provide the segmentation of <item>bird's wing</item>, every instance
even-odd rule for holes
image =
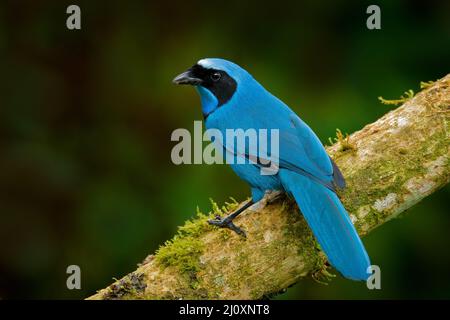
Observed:
[[[329,186],[329,185],[341,187],[345,186],[344,178],[336,165],[326,152],[321,142],[315,134],[293,111],[289,116],[290,127],[280,130],[280,167],[289,169],[293,171],[298,171],[302,170],[306,171],[312,175],[323,184]]]
[[[269,141],[264,145],[259,144],[257,149],[245,147],[245,151],[240,151],[234,150],[224,147],[224,151],[238,157],[242,157],[248,159],[254,164],[261,167],[261,163],[266,163],[269,161],[260,155],[270,155],[269,160],[273,160],[281,168],[287,169],[309,177],[334,191],[335,186],[342,187],[345,185],[342,175],[325,150],[319,139],[306,123],[303,122],[292,110],[279,100],[272,96],[268,99],[264,99],[260,103],[250,104],[247,106],[239,106],[242,108],[246,107],[245,111],[238,113],[229,111],[227,121],[220,122],[213,124],[219,127],[223,127],[224,123],[231,124],[233,128],[250,129],[278,129],[279,137],[278,136],[279,146],[278,158],[274,156],[271,151],[271,137],[270,132],[267,132],[267,137]],[[272,103],[266,103],[268,100]],[[242,116],[242,112],[246,115]]]
[[[342,187],[345,185],[342,175],[337,167],[328,155],[320,141],[314,133],[296,114],[292,112],[287,123],[286,118],[280,123],[280,119],[272,119],[274,122],[264,124],[270,129],[279,129],[279,147],[278,156],[274,155],[271,149],[271,141],[272,137],[268,133],[268,142],[263,145],[259,144],[257,149],[251,150],[246,144],[244,150],[240,150],[224,147],[225,152],[235,156],[247,159],[251,163],[259,167],[267,166],[268,163],[275,162],[281,168],[296,172],[313,180],[323,185],[332,190],[335,190],[335,186]],[[277,128],[272,123],[278,123]]]

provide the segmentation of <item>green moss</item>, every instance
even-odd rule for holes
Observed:
[[[407,149],[403,148],[399,148],[398,152],[400,153],[398,154],[405,155],[408,153]]]
[[[230,230],[222,229],[217,230],[219,231],[220,237],[223,241],[227,241],[231,237],[231,233],[228,231]]]
[[[174,238],[165,242],[157,251],[155,255],[156,261],[164,267],[173,266],[177,268],[182,272],[196,272],[200,269],[199,262],[199,258],[203,251],[204,250],[202,241],[199,240],[199,236],[212,228],[207,222],[209,216],[204,214],[197,208],[197,214],[194,219],[186,221],[184,225],[178,228],[178,231]]]
[[[208,200],[210,200],[212,208],[212,213],[213,215],[217,215],[222,216],[223,214],[223,212],[216,202],[211,198]]]
[[[434,81],[425,81],[427,82],[421,81],[420,84],[420,88],[422,89],[426,89],[433,85],[436,82]]]
[[[407,90],[409,91],[405,91],[405,93],[398,99],[389,100],[384,98],[380,96],[378,98],[381,103],[387,105],[399,105],[404,103],[414,97],[415,92],[411,89]]]
[[[196,218],[191,220],[187,220],[184,225],[178,228],[178,232],[175,238],[186,237],[186,236],[197,237],[202,234],[212,229],[212,227],[206,221],[212,217],[204,214],[199,211],[197,212],[197,216]]]
[[[159,248],[155,256],[156,260],[163,266],[175,266],[182,272],[196,272],[200,270],[199,262],[199,258],[203,251],[203,244],[201,241],[190,236],[184,237],[176,237],[173,239],[166,242],[165,245]]]
[[[208,220],[218,215],[221,216],[230,211],[234,210],[239,204],[233,197],[230,202],[226,202],[224,206],[220,207],[211,199],[212,210],[207,214],[202,213],[197,207],[196,217],[190,220],[186,221],[184,225],[178,228],[178,231],[174,238],[164,243],[157,251],[155,255],[155,259],[163,268],[171,266],[176,268],[185,276],[189,289],[200,290],[202,286],[196,275],[201,269],[200,257],[205,250],[203,241],[200,239],[202,235],[215,228],[208,223]],[[224,240],[229,237],[229,233],[222,229],[221,235]]]
[[[330,145],[337,143],[339,144],[339,150],[337,150],[341,152],[354,151],[356,150],[356,146],[352,143],[351,143],[349,134],[347,132],[344,136],[340,129],[336,129],[336,137],[334,138],[329,138]]]

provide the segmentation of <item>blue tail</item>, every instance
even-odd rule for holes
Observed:
[[[329,261],[344,277],[356,280],[366,280],[368,277],[367,269],[370,265],[370,261],[367,253],[345,209],[336,194],[326,187],[306,177],[288,170],[280,170],[279,174],[284,187],[287,192],[293,195],[302,213],[325,254],[327,255]]]

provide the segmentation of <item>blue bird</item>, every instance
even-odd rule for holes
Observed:
[[[221,227],[227,227],[244,236],[244,232],[231,221],[251,205],[261,200],[267,191],[280,190],[294,197],[304,217],[329,261],[344,277],[355,280],[367,280],[369,275],[367,270],[370,265],[369,257],[343,205],[336,194],[336,188],[345,188],[344,178],[336,165],[326,152],[321,142],[312,130],[284,103],[269,92],[246,71],[238,65],[223,59],[212,58],[201,60],[172,81],[176,84],[186,84],[195,86],[200,95],[205,125],[207,129],[217,129],[226,137],[226,129],[277,129],[279,133],[278,172],[271,175],[263,175],[260,170],[263,165],[251,149],[246,147],[243,152],[228,149],[227,144],[222,141],[224,152],[248,159],[258,159],[241,164],[234,162],[230,165],[236,174],[250,185],[253,198],[236,211],[223,219],[210,220],[210,223]]]

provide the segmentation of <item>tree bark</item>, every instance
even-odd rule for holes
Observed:
[[[212,212],[208,216],[201,213],[181,227],[177,235],[161,247],[155,255],[151,255],[133,272],[92,296],[88,299],[257,299],[282,291],[309,274],[320,281],[331,277],[325,255],[320,251],[312,234],[294,202],[284,196],[267,195],[263,200],[246,211],[236,219],[235,223],[247,232],[246,239],[226,229],[218,229],[207,224],[206,220],[216,214],[225,214],[240,205],[232,202],[220,210],[215,204]],[[399,216],[403,212],[448,183],[450,179],[449,148],[450,116],[450,74],[435,82],[399,107],[391,111],[375,122],[352,134],[348,139],[340,139],[327,150],[341,170],[347,182],[347,186],[339,195],[358,231],[362,237],[387,221]]]

